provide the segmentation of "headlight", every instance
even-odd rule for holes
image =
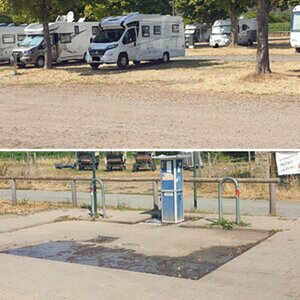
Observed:
[[[22,53],[24,53],[24,55],[28,55],[32,54],[32,50],[26,50]]]
[[[118,44],[113,44],[109,46],[105,49],[108,50],[114,49],[118,47]]]

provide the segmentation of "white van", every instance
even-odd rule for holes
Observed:
[[[193,43],[199,42],[209,42],[212,31],[211,27],[210,29],[206,24],[195,23],[190,24],[186,25],[185,30],[186,45],[188,48],[190,41],[190,36],[194,37],[193,38]]]
[[[4,24],[1,24],[0,29],[0,61],[9,62],[12,53],[14,48],[23,40],[25,36],[24,33],[24,26],[8,26]]]
[[[77,22],[74,22],[74,15],[71,11],[67,16],[58,16],[55,22],[49,24],[50,35],[52,55],[53,62],[60,62],[74,60],[85,60],[86,53],[91,37],[96,35],[99,30],[99,26],[98,22],[84,22],[84,17]],[[33,64],[37,67],[43,67],[45,62],[45,54],[43,24],[34,23],[26,27],[24,31],[25,39],[20,43],[18,47],[14,49],[11,58],[11,63],[14,63],[15,56],[17,56],[17,62],[18,66],[25,66],[29,64]]]
[[[132,60],[136,65],[143,61],[148,61],[161,60],[166,63],[169,62],[170,58],[184,56],[185,54],[185,43],[183,19],[181,17],[154,15],[147,15],[136,13],[131,13],[126,15],[117,17],[109,17],[102,20],[100,24],[100,30],[98,35],[93,40],[88,51],[87,57],[87,61],[95,71],[101,64],[110,64],[117,63],[119,68],[125,68]]]
[[[231,32],[232,28],[231,19],[225,20],[217,20],[214,24],[212,28],[212,33],[210,39],[210,46],[215,48],[230,45],[231,41]],[[252,46],[254,42],[257,42],[257,33],[258,27],[256,19],[247,19],[241,17],[238,21],[238,45],[248,45]]]
[[[291,46],[296,49],[296,53],[300,53],[300,4],[293,9],[292,19],[291,34]]]

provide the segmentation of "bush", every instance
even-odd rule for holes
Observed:
[[[269,30],[270,32],[274,32],[283,31],[290,32],[291,28],[291,26],[290,22],[285,22],[283,23],[270,23],[269,26]]]

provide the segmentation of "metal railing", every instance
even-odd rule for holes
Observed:
[[[17,182],[19,181],[23,182],[38,181],[61,181],[70,182],[72,195],[72,203],[74,207],[77,207],[77,193],[76,191],[78,182],[86,182],[90,183],[94,178],[80,177],[27,177],[29,178],[21,177],[0,177],[0,181],[11,181],[12,197],[12,204],[15,205],[17,204]],[[280,183],[280,180],[277,178],[266,179],[252,178],[240,178],[236,180],[240,184],[265,184],[269,185],[269,212],[272,216],[276,214],[276,185]],[[152,183],[153,191],[153,206],[156,210],[159,206],[159,190],[158,186],[160,181],[160,177],[130,177],[110,178],[101,178],[101,181],[106,182],[145,182]],[[212,184],[219,184],[221,178],[187,178],[183,180],[186,183]]]

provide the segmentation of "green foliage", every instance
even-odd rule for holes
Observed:
[[[35,154],[37,158],[52,158],[56,159],[61,158],[73,158],[75,157],[75,153],[73,152],[36,152],[36,154]],[[29,152],[27,155],[27,152],[0,152],[0,160],[14,159],[17,160],[25,160],[28,158],[28,154],[30,157],[34,157],[34,153],[33,152]]]
[[[281,31],[285,32],[289,32],[291,29],[291,23],[289,22],[285,22],[281,23],[270,23],[269,26],[269,31],[272,32],[281,32]]]

